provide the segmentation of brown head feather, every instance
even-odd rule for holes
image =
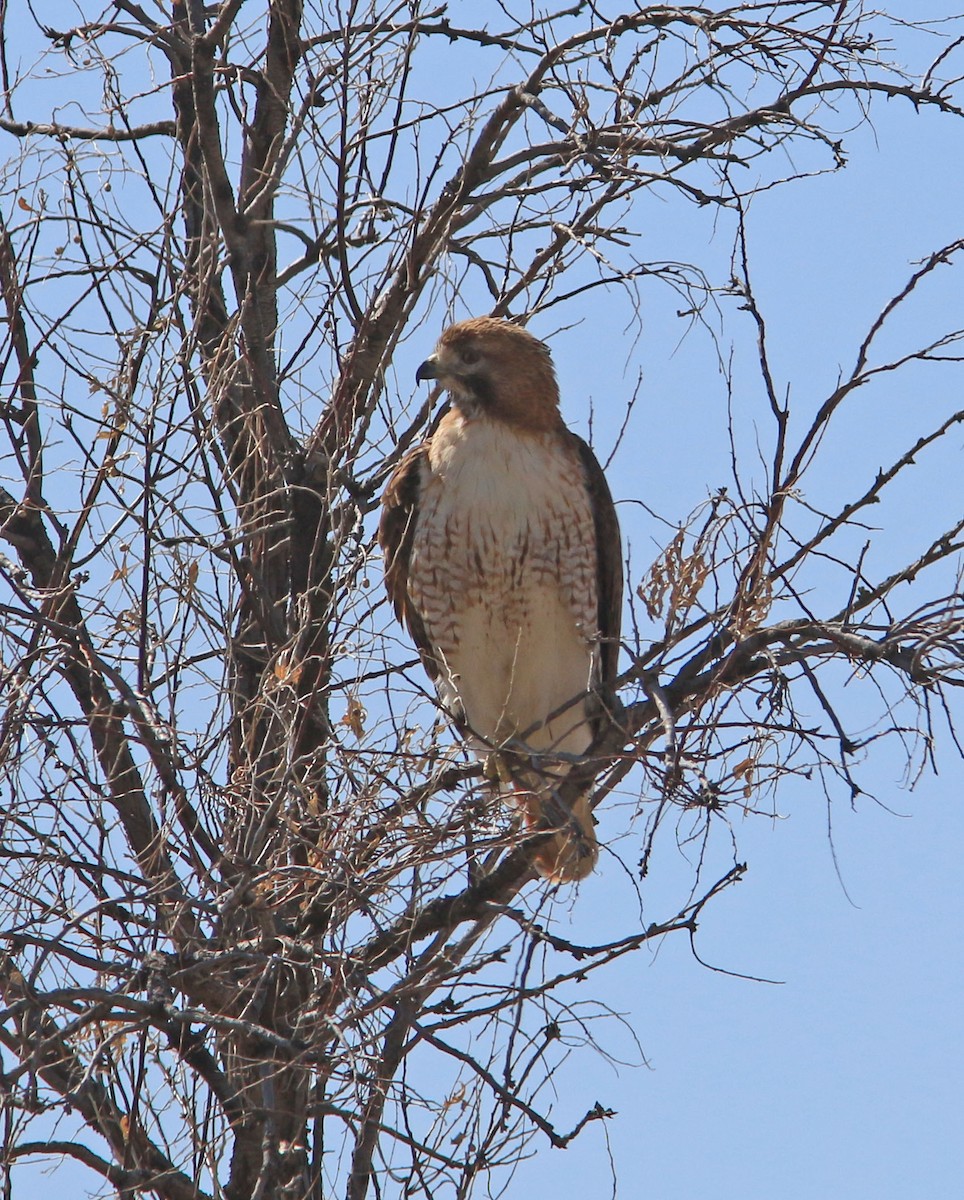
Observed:
[[[545,345],[521,327],[497,318],[481,317],[455,324],[444,332],[433,355],[419,368],[417,379],[436,379],[450,393],[453,402],[466,416],[485,415],[527,430],[540,431],[563,427],[559,409],[559,394],[549,350]]]

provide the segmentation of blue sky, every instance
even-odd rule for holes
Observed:
[[[734,830],[748,876],[706,911],[696,945],[703,960],[725,970],[781,981],[772,985],[733,977],[698,966],[681,937],[621,965],[617,982],[596,977],[593,986],[633,1021],[650,1069],[592,1068],[585,1055],[560,1093],[575,1114],[596,1100],[619,1111],[605,1136],[596,1124],[567,1152],[547,1150],[520,1171],[506,1194],[573,1197],[613,1195],[611,1153],[620,1196],[667,1200],[811,1200],[816,1197],[880,1200],[957,1196],[964,1171],[964,1036],[960,1014],[964,967],[961,936],[964,770],[945,746],[940,776],[926,775],[909,791],[896,754],[869,755],[863,773],[880,801],[826,804],[816,784],[795,783],[779,792],[780,820],[746,819]],[[846,170],[765,193],[750,208],[749,231],[755,288],[769,325],[773,363],[803,413],[848,368],[869,322],[928,252],[964,234],[964,123],[893,101],[875,106],[872,124],[849,134]],[[676,345],[671,314],[652,306],[625,379],[642,363],[646,439],[620,455],[610,472],[617,496],[637,490],[665,516],[682,516],[725,478],[725,412],[709,346],[696,330]],[[808,480],[808,499],[839,497],[869,470],[888,461],[916,421],[962,406],[959,368],[908,372],[861,398],[821,450],[823,463]],[[960,433],[930,459],[921,461],[879,522],[886,530],[880,564],[918,544],[929,523],[964,506]],[[946,268],[897,323],[886,347],[893,352],[927,328],[963,325],[960,272]],[[668,204],[655,255],[718,262],[730,251],[727,230]],[[600,366],[555,348],[565,395],[601,391]],[[588,924],[613,902],[607,873],[584,887],[578,903]],[[915,3],[912,15],[949,15],[951,7]],[[723,323],[732,339],[746,335],[731,310]],[[924,48],[911,39],[898,49],[910,60]],[[648,531],[633,517],[636,554]],[[603,816],[603,839],[620,821]]]

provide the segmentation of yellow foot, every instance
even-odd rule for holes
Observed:
[[[493,751],[486,755],[483,764],[483,775],[491,783],[512,784],[512,776],[505,758],[499,751]]]

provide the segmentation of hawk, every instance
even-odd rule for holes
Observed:
[[[536,851],[535,864],[541,874],[555,881],[578,881],[593,871],[599,851],[586,793],[565,812],[553,800],[558,784],[592,745],[607,720],[599,695],[611,691],[617,672],[622,596],[620,535],[614,506],[602,469],[588,445],[565,426],[559,411],[559,393],[549,349],[520,326],[486,317],[463,321],[444,332],[433,354],[417,370],[416,381],[437,380],[451,398],[426,441],[405,454],[390,479],[382,501],[379,540],[385,556],[386,587],[398,617],[407,627],[443,704],[482,756],[500,751],[497,763],[526,763],[510,769],[515,797],[530,828],[556,830]]]

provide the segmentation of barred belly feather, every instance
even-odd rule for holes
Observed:
[[[588,701],[582,699],[551,720],[546,717],[598,682],[597,575],[593,517],[579,461],[553,433],[516,431],[499,422],[479,417],[453,420],[433,440],[422,480],[420,516],[413,540],[409,588],[444,671],[440,683],[443,702],[462,716],[476,737],[491,746],[519,736],[534,750],[580,754],[591,742]]]

